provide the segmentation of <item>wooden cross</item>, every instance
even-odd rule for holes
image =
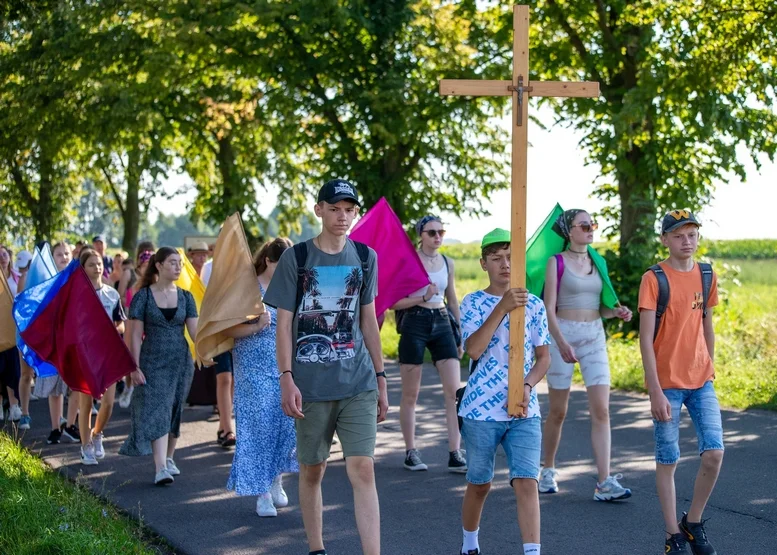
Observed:
[[[512,116],[511,229],[511,288],[526,287],[526,218],[527,210],[528,98],[533,96],[546,97],[599,97],[599,82],[546,82],[529,80],[529,6],[517,4],[514,8],[514,53],[512,81],[502,80],[440,80],[440,94],[447,96],[512,96]],[[524,347],[525,309],[518,309],[511,313],[508,391],[508,415],[518,415],[524,389]]]

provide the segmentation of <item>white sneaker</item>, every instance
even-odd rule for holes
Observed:
[[[557,481],[558,471],[554,468],[542,468],[538,485],[538,489],[540,493],[556,493],[559,491]]]
[[[282,485],[282,476],[278,475],[274,480],[270,490],[272,501],[275,507],[282,508],[288,506],[289,502],[288,497]]]
[[[104,435],[101,431],[101,433],[93,434],[92,441],[94,445],[95,457],[98,459],[102,459],[105,457],[105,453],[103,445]]]
[[[622,478],[622,474],[617,474],[613,476],[609,476],[602,484],[597,484],[595,491],[594,500],[601,501],[612,501],[630,498],[632,494],[631,490],[620,485],[618,480]]]
[[[97,465],[98,462],[95,455],[95,449],[94,444],[91,442],[85,446],[81,446],[81,464],[89,466]]]
[[[167,469],[163,469],[156,473],[154,482],[156,486],[161,486],[171,484],[174,482],[174,479]]]
[[[119,397],[118,402],[119,406],[125,409],[129,407],[131,403],[132,394],[134,389],[134,385],[130,387],[126,387]]]
[[[18,422],[20,420],[22,416],[22,412],[20,407],[17,403],[16,405],[12,405],[9,412],[10,420],[14,422]]]
[[[258,516],[263,517],[277,517],[277,511],[273,503],[272,495],[270,493],[266,493],[260,495],[257,500],[256,509]]]
[[[175,463],[173,459],[168,457],[166,460],[166,468],[168,472],[171,476],[177,476],[181,474],[181,473],[179,469]]]

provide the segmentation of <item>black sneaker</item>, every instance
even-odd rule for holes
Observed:
[[[61,429],[61,436],[67,439],[71,442],[76,443],[81,443],[80,433],[78,427],[74,424],[75,425],[68,426],[64,425]]]
[[[466,460],[463,455],[462,450],[458,449],[460,450],[453,451],[449,453],[448,470],[453,473],[458,473],[462,474],[466,473],[468,469]]]
[[[419,451],[416,449],[411,449],[406,452],[406,458],[404,462],[404,468],[413,471],[424,471],[428,470],[428,466],[422,462]]]
[[[53,429],[47,439],[47,444],[51,445],[54,444],[60,444],[62,433],[59,429]]]
[[[704,526],[704,521],[697,523],[689,523],[687,520],[687,513],[683,513],[683,516],[679,524],[680,529],[689,544],[694,555],[716,555],[716,551],[707,538]]]
[[[675,555],[688,554],[686,537],[682,532],[677,534],[674,534],[665,540],[665,555]]]

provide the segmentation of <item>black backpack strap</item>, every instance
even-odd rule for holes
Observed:
[[[364,290],[366,289],[367,277],[369,270],[369,248],[366,244],[359,242],[351,240],[355,247],[357,251],[359,258],[361,262],[362,270],[362,281],[360,294],[363,294]]]
[[[698,263],[701,272],[703,295],[703,318],[707,318],[707,311],[709,296],[712,284],[713,276],[713,272],[711,264],[705,263]]]
[[[654,334],[654,342],[658,334],[660,324],[662,317],[666,310],[669,302],[670,292],[668,279],[661,266],[657,264],[650,267],[649,270],[653,272],[656,277],[658,285],[658,295],[656,311],[656,318]]]
[[[303,241],[294,245],[293,247],[297,265],[297,274],[296,297],[295,308],[294,313],[296,313],[302,301],[303,293],[303,280],[308,251],[306,242]]]

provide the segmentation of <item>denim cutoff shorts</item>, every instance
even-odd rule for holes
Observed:
[[[684,403],[694,424],[698,440],[699,455],[708,450],[724,450],[721,412],[712,381],[708,381],[700,389],[663,389],[664,393],[670,403],[672,417],[671,421],[663,422],[654,419],[655,453],[656,462],[660,464],[675,464],[680,457],[679,438],[679,431],[681,407]]]
[[[462,436],[466,443],[466,449],[468,469],[466,476],[467,481],[475,485],[490,483],[494,477],[495,459],[498,446],[502,445],[507,457],[510,480],[528,478],[537,480],[540,469],[541,437],[541,417],[515,419],[508,421],[489,421],[469,419],[463,419]]]

